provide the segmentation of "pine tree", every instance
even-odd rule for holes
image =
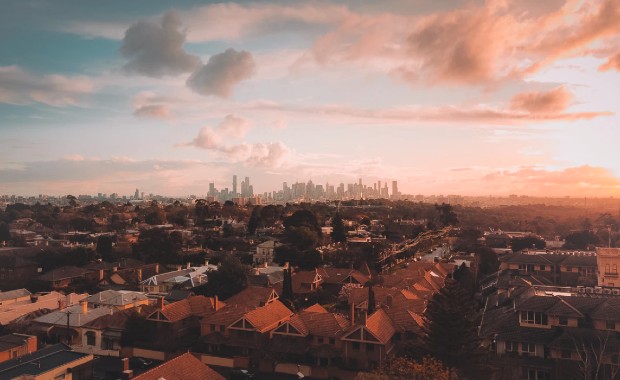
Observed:
[[[333,241],[336,242],[345,242],[346,240],[346,232],[344,224],[342,219],[339,214],[340,213],[336,213],[334,217],[332,219],[332,227],[333,229],[331,235]]]
[[[376,304],[375,295],[372,284],[371,282],[368,287],[368,302],[367,311],[369,317],[371,315],[375,312],[376,308]]]
[[[424,349],[428,354],[444,363],[448,368],[455,368],[465,375],[470,375],[477,370],[481,351],[474,317],[475,312],[471,295],[456,281],[448,278],[443,288],[429,300],[424,317],[425,324],[424,329]]]

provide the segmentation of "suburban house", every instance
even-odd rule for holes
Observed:
[[[37,350],[37,340],[36,336],[12,333],[7,335],[0,336],[0,363],[13,359],[21,357],[34,352]]]
[[[92,367],[93,355],[73,351],[69,346],[62,344],[57,344],[46,347],[27,355],[10,360],[0,364],[0,378],[5,379],[49,380],[51,379],[80,380],[91,380],[93,372]]]

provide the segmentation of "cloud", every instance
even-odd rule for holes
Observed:
[[[513,97],[511,101],[511,109],[525,111],[535,114],[543,113],[546,114],[555,114],[563,112],[569,105],[573,97],[571,93],[561,86],[547,92],[527,92],[518,94]]]
[[[218,131],[225,136],[229,136],[233,138],[240,139],[244,138],[247,133],[251,128],[251,124],[248,120],[240,117],[228,114],[219,126]]]
[[[241,82],[250,78],[254,75],[256,67],[252,54],[246,51],[237,51],[233,49],[228,49],[222,53],[211,56],[206,64],[191,74],[187,81],[187,85],[194,91],[202,95],[212,95],[227,98],[232,94],[234,86]]]
[[[161,104],[154,104],[152,105],[148,105],[142,106],[134,110],[134,115],[138,117],[143,117],[161,119],[169,119],[171,116],[170,111],[167,105]]]
[[[120,50],[121,54],[129,60],[123,67],[126,72],[139,74],[154,77],[172,76],[184,73],[190,72],[200,65],[200,59],[196,56],[187,53],[183,46],[186,38],[185,31],[179,30],[181,23],[179,16],[176,11],[170,10],[162,16],[161,23],[150,21],[139,21],[128,28],[123,39],[123,44]]]
[[[41,75],[25,71],[16,66],[0,66],[0,103],[6,103],[16,105],[23,105],[35,103],[40,103],[55,107],[75,106],[79,104],[83,101],[84,95],[91,94],[94,90],[94,86],[90,79],[83,77],[70,77],[59,75]]]
[[[607,71],[613,69],[617,71],[620,71],[620,53],[617,54],[609,58],[604,64],[599,67],[599,71]]]
[[[190,142],[177,145],[178,146],[191,146],[208,150],[220,157],[231,162],[241,162],[248,166],[257,167],[274,168],[279,167],[283,164],[286,157],[291,153],[290,149],[281,142],[257,143],[239,143],[229,144],[229,140],[239,140],[243,139],[251,127],[251,123],[246,119],[233,115],[227,115],[221,123],[215,128],[208,126],[202,127],[197,136]]]
[[[518,193],[551,196],[562,196],[566,195],[577,196],[590,196],[594,195],[607,196],[620,194],[620,178],[616,177],[606,168],[585,165],[577,167],[571,167],[559,170],[550,170],[532,167],[521,168],[516,170],[502,171],[494,171],[482,177],[482,183],[494,189],[500,194]]]
[[[472,124],[499,125],[517,125],[534,121],[580,120],[612,115],[610,112],[566,112],[558,107],[563,105],[563,96],[567,96],[563,91],[553,90],[550,94],[542,93],[521,94],[516,96],[512,103],[508,105],[502,104],[491,105],[485,104],[474,105],[412,106],[388,107],[379,109],[354,107],[345,105],[313,105],[283,104],[267,101],[260,101],[245,105],[246,109],[272,112],[276,111],[282,114],[302,116],[306,121],[310,119],[327,120],[331,122],[348,123],[358,123],[384,125],[400,125],[409,126],[414,122]],[[536,109],[534,103],[537,96],[540,100]],[[542,108],[546,103],[546,109]]]

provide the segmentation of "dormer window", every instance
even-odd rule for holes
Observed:
[[[528,311],[521,311],[521,323],[541,325],[547,325],[548,323],[548,318],[546,314],[542,312]]]

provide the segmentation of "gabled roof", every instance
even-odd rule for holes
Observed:
[[[86,313],[82,313],[82,305],[74,305],[76,306],[71,306],[64,309],[47,314],[35,319],[35,322],[43,324],[59,326],[67,326],[67,313],[69,316],[69,326],[74,327],[80,327],[104,315],[113,313],[115,310],[107,307],[101,307],[92,309],[88,308]]]
[[[317,270],[326,284],[338,284],[351,282],[358,283],[364,285],[369,281],[369,277],[354,269],[342,268],[327,267],[323,268],[318,268]]]
[[[144,293],[132,291],[120,290],[122,291],[110,290],[105,290],[98,293],[92,295],[87,298],[87,301],[92,304],[101,305],[119,306],[123,306],[137,302],[147,300],[148,298]]]
[[[298,294],[305,294],[314,291],[310,289],[310,284],[314,284],[321,285],[324,281],[322,277],[318,272],[318,270],[312,270],[310,271],[302,271],[294,273],[291,278],[293,293]]]
[[[389,317],[381,308],[369,317],[368,317],[365,325],[360,325],[352,327],[352,328],[343,339],[348,340],[361,340],[355,336],[357,331],[364,332],[363,340],[368,341],[376,341],[379,343],[385,344],[389,342],[395,333],[395,329]],[[366,334],[366,333],[370,333],[370,337]]]
[[[302,336],[312,335],[321,337],[336,338],[342,335],[350,326],[350,322],[341,315],[322,311],[316,312],[310,311],[307,309],[300,313],[293,315],[286,323],[294,328],[292,331],[296,330]],[[286,326],[282,325],[279,329],[286,329]]]
[[[279,323],[289,318],[293,313],[279,301],[275,300],[267,305],[257,308],[245,314],[243,318],[253,326],[255,330],[262,333],[268,331]]]
[[[26,289],[23,288],[21,289],[12,290],[4,292],[0,292],[0,302],[4,301],[23,297],[27,297],[31,295],[31,292]]]
[[[243,305],[251,307],[257,307],[274,301],[278,299],[279,297],[278,293],[272,288],[262,287],[248,286],[243,290],[235,295],[227,299],[226,303],[230,305],[233,304]]]
[[[620,320],[620,299],[612,298],[607,300],[596,308],[591,314],[592,319],[603,320],[616,321]]]
[[[225,380],[225,378],[195,357],[190,353],[185,353],[133,378],[135,380],[192,380],[196,379],[207,380]]]
[[[81,278],[82,277],[89,272],[88,270],[74,266],[65,266],[50,271],[38,277],[38,280],[43,281],[57,281],[67,279]]]
[[[156,310],[156,306],[140,306],[142,307],[133,308],[119,311],[113,314],[107,314],[93,320],[82,326],[82,327],[87,329],[102,330],[106,329],[117,330],[124,330],[128,321],[132,317],[142,315],[148,315]]]
[[[26,344],[30,338],[33,338],[33,336],[21,334],[17,334],[13,333],[8,335],[0,336],[0,352],[7,351],[7,350],[22,346]]]
[[[202,296],[191,296],[186,299],[169,304],[164,306],[163,309],[157,309],[150,314],[147,319],[172,322],[174,322],[194,316],[201,317],[215,313],[215,299]],[[225,305],[218,301],[218,310]]]
[[[208,324],[229,326],[234,322],[238,320],[245,314],[255,308],[244,305],[236,304],[229,304],[224,307],[218,310],[218,311],[203,318],[201,322],[202,325],[210,325]]]
[[[577,318],[583,318],[584,316],[583,314],[569,303],[560,298],[560,301],[547,310],[547,314],[549,315],[566,317]]]

